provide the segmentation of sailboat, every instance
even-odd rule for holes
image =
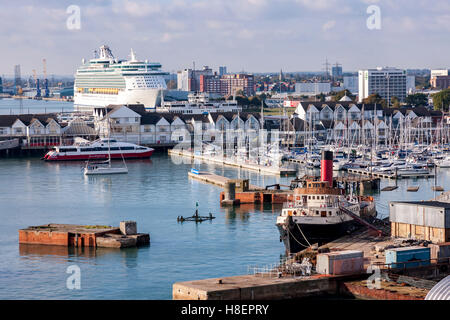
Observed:
[[[119,174],[124,174],[128,173],[128,169],[124,158],[123,153],[121,153],[123,162],[123,167],[113,167],[111,164],[111,150],[110,145],[111,141],[110,136],[111,128],[110,123],[108,118],[108,137],[107,141],[108,145],[108,159],[104,161],[100,162],[89,163],[87,160],[84,170],[84,175],[96,175]]]

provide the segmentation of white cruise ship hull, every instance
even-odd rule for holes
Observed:
[[[81,93],[74,93],[74,108],[78,111],[91,112],[94,108],[105,107],[109,105],[136,104],[143,104],[147,110],[156,108],[157,100],[161,93],[161,89],[127,89],[123,91],[119,91],[118,95],[110,94],[103,94]]]

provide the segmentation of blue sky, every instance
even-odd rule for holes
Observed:
[[[223,0],[86,0],[80,1],[50,0],[46,1],[30,0],[13,1],[1,0],[0,5],[1,49],[0,74],[12,74],[14,64],[21,64],[22,74],[31,74],[33,68],[42,74],[42,58],[47,58],[48,74],[73,74],[83,58],[91,58],[93,50],[105,43],[109,45],[116,57],[126,58],[131,47],[136,51],[138,58],[161,62],[165,70],[170,72],[191,66],[194,60],[197,66],[208,65],[216,68],[220,65],[226,65],[230,71],[266,72],[287,71],[320,71],[326,58],[332,63],[338,62],[342,64],[345,71],[382,66],[395,66],[403,68],[427,68],[450,67],[450,0]],[[66,26],[67,15],[66,10],[69,5],[79,5],[81,12],[81,30],[68,30]],[[369,15],[366,11],[369,5],[378,5],[381,11],[381,30],[369,30],[365,24]]]

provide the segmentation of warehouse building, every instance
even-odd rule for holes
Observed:
[[[417,239],[420,240],[427,240],[435,243],[450,242],[450,203],[437,201],[417,201],[413,202],[390,202],[390,209],[391,234],[393,237]]]

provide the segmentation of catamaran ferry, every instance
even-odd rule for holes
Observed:
[[[119,142],[114,139],[100,139],[93,142],[84,141],[78,142],[71,146],[63,146],[53,147],[43,158],[44,160],[49,161],[78,160],[108,159],[110,154],[111,159],[150,158],[154,150],[154,149],[129,143]]]
[[[163,75],[167,75],[167,73],[160,71],[161,64],[145,61],[141,61],[137,60],[134,51],[131,49],[130,60],[119,60],[114,57],[109,47],[104,45],[99,48],[99,53],[95,52],[95,58],[86,62],[83,58],[81,67],[79,67],[75,75],[74,96],[74,106],[76,111],[91,111],[95,108],[104,107],[108,105],[133,104],[142,104],[148,109],[154,109],[160,96],[161,90],[166,90],[167,88]]]

